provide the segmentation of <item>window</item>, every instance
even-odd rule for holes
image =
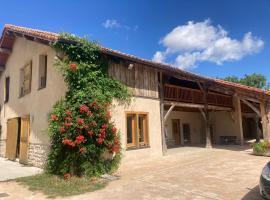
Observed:
[[[190,125],[188,124],[183,124],[183,130],[184,144],[190,144],[191,142],[190,127]]]
[[[39,79],[38,88],[41,89],[46,87],[47,75],[47,55],[40,55],[39,58]]]
[[[148,115],[145,113],[127,113],[126,118],[126,125],[127,125],[126,129],[126,133],[127,139],[126,138],[127,148],[137,148],[149,146],[148,137]]]
[[[31,84],[32,68],[32,62],[29,63],[21,69],[20,74],[20,94],[19,96],[21,97],[31,92]]]
[[[9,100],[9,96],[10,90],[9,92],[10,88],[10,77],[6,77],[5,80],[5,88],[4,92],[5,90],[4,94],[5,94],[4,98],[4,102],[7,103]]]

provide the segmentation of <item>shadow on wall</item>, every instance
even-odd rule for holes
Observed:
[[[252,188],[247,188],[245,189],[249,190],[247,194],[242,198],[240,199],[243,200],[263,200],[263,199],[260,195],[259,188],[258,184],[256,187]]]

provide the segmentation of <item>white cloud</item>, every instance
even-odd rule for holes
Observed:
[[[244,35],[242,40],[238,40],[230,38],[227,31],[223,27],[219,26],[214,27],[208,19],[204,21],[195,23],[190,20],[186,25],[178,26],[165,36],[160,42],[165,48],[165,51],[157,51],[153,57],[153,60],[160,62],[164,62],[168,56],[175,56],[175,65],[180,68],[185,69],[195,67],[197,66],[198,62],[209,61],[221,65],[226,61],[234,61],[242,59],[244,56],[256,53],[260,51],[264,47],[264,42],[260,39],[253,36],[251,32],[249,32]]]
[[[159,63],[164,62],[165,58],[165,56],[163,52],[159,51],[158,51],[154,54],[153,59],[155,62],[161,62]]]
[[[107,19],[106,21],[101,24],[106,28],[118,28],[122,26],[118,23],[118,21],[114,19],[113,19]]]
[[[140,26],[136,25],[133,27],[123,24],[120,24],[117,20],[113,19],[107,19],[106,21],[102,23],[102,26],[107,29],[112,28],[110,29],[115,28],[120,28],[124,29],[128,31],[133,30],[133,31],[137,31],[139,27]]]

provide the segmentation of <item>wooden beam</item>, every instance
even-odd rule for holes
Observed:
[[[167,105],[172,105],[174,104],[175,106],[182,107],[192,108],[203,109],[204,107],[205,106],[201,104],[185,103],[181,102],[169,101],[164,101],[164,104]],[[216,106],[208,105],[208,109],[210,110],[225,111],[232,111],[232,108],[226,107]]]
[[[241,98],[241,101],[251,108],[259,117],[262,117],[260,110],[253,105],[253,104],[246,100]]]
[[[239,95],[240,99],[243,99],[257,103],[260,103],[261,101],[257,99],[251,97],[247,97],[245,96]]]
[[[164,122],[166,122],[169,116],[169,115],[175,106],[175,104],[172,104],[169,109],[165,115],[164,120]]]
[[[200,111],[205,121],[206,121],[206,117],[205,113],[202,108],[199,108]]]
[[[163,155],[167,155],[167,147],[165,133],[164,122],[165,124],[164,117],[164,94],[163,87],[164,89],[163,80],[163,75],[161,71],[159,74],[159,89],[160,105],[160,111],[161,127],[161,133],[162,147],[162,151]]]
[[[0,49],[0,53],[4,53],[10,55],[11,53],[11,49],[1,47]]]
[[[239,97],[238,97],[236,93],[234,96],[235,111],[236,117],[237,126],[239,130],[240,138],[240,142],[242,146],[244,143],[243,129],[242,120],[241,102]]]

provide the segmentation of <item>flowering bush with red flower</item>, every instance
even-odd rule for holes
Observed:
[[[97,176],[104,173],[108,173],[116,168],[120,161],[121,146],[119,137],[119,133],[111,119],[110,107],[113,99],[115,99],[127,102],[130,98],[130,94],[127,88],[119,82],[111,78],[107,74],[107,64],[101,54],[97,45],[84,39],[79,38],[64,33],[60,38],[53,46],[58,51],[65,52],[66,56],[63,60],[59,60],[56,64],[60,69],[62,73],[68,89],[65,98],[60,101],[54,106],[49,119],[49,133],[51,141],[51,149],[48,158],[47,170],[51,173],[62,175],[66,178],[73,176],[80,176],[84,175],[91,176]],[[112,159],[107,159],[103,155],[107,153],[113,154]]]

